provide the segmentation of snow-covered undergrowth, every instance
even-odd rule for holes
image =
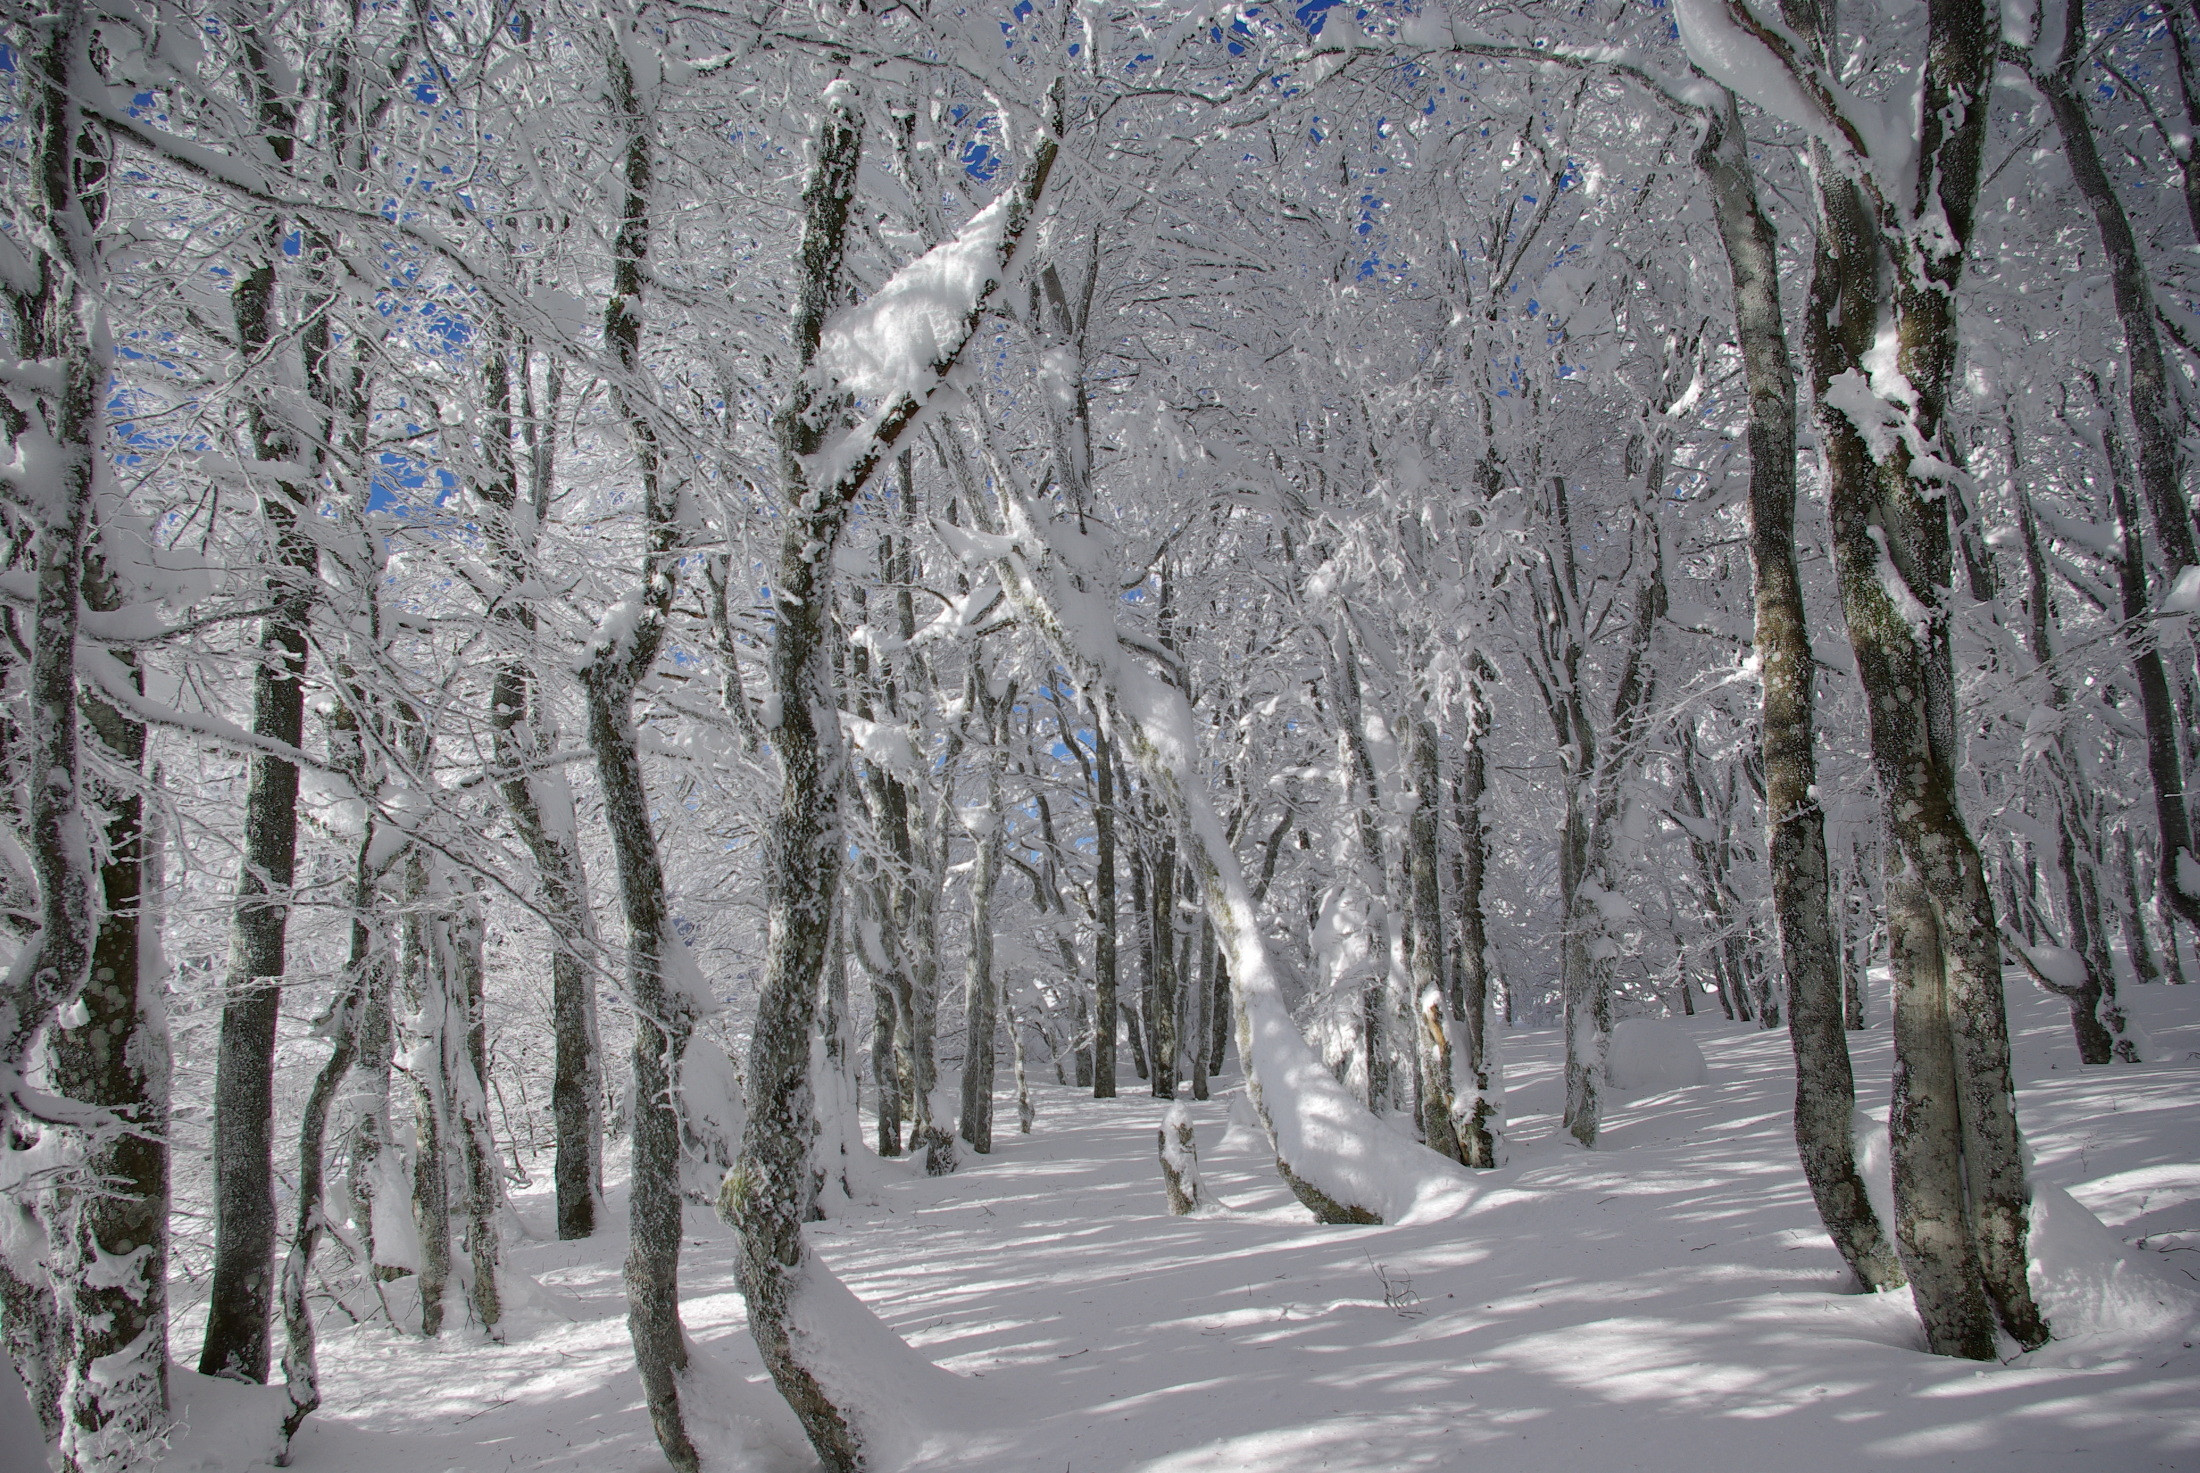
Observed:
[[[1230,1100],[1192,1105],[1206,1186],[1226,1210],[1169,1218],[1153,1149],[1162,1106],[1142,1095],[1099,1104],[1047,1087],[1034,1135],[1001,1135],[997,1152],[937,1181],[889,1165],[874,1204],[812,1230],[821,1253],[850,1288],[957,1382],[933,1388],[896,1383],[913,1468],[1055,1473],[1400,1470],[2076,1469],[2118,1473],[2200,1467],[2200,1368],[2192,1294],[2200,1267],[2200,994],[2145,988],[2138,998],[2164,1063],[2080,1070],[2061,1001],[2012,987],[2023,1113],[2043,1186],[2036,1283],[2063,1339],[2001,1367],[1925,1356],[1906,1296],[1852,1296],[1812,1210],[1792,1152],[1787,1039],[1707,1017],[1681,1023],[1709,1060],[1708,1084],[1615,1102],[1600,1149],[1584,1154],[1559,1135],[1556,1035],[1510,1035],[1516,1155],[1454,1220],[1384,1228],[1318,1228],[1277,1180],[1257,1132],[1226,1129]],[[621,1231],[587,1243],[518,1245],[509,1262],[544,1286],[500,1348],[453,1333],[429,1347],[377,1327],[329,1327],[324,1374],[329,1406],[300,1434],[295,1466],[311,1473],[660,1469],[628,1348],[620,1283]],[[713,1390],[695,1398],[727,1470],[813,1467],[747,1340],[723,1227],[695,1210],[682,1266],[686,1313]],[[1855,1038],[1866,1112],[1883,1116],[1889,1061],[1885,1027]],[[187,1435],[169,1466],[235,1470],[234,1439],[201,1448]],[[546,1204],[523,1197],[522,1217],[542,1228]]]

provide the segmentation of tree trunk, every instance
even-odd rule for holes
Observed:
[[[1994,1359],[1994,1318],[1987,1301],[1962,1186],[1959,1069],[1947,1016],[1950,1003],[1934,909],[1925,888],[1907,873],[1890,873],[1886,878],[1891,970],[1895,980],[1893,1018],[1896,1058],[1889,1123],[1898,1246],[1933,1353]]]
[[[961,336],[941,348],[923,385],[898,390],[855,435],[852,458],[835,454],[831,481],[812,483],[828,428],[846,407],[837,385],[821,381],[815,366],[821,331],[841,292],[841,261],[862,142],[853,87],[838,80],[824,93],[825,111],[805,188],[800,290],[792,337],[804,371],[772,419],[786,513],[772,586],[780,608],[770,667],[777,721],[770,736],[783,776],[781,803],[770,841],[766,954],[752,1048],[749,1107],[738,1166],[727,1178],[720,1208],[740,1233],[736,1270],[761,1358],[829,1471],[846,1473],[866,1466],[869,1413],[820,1380],[816,1332],[804,1322],[802,1302],[829,1273],[810,1260],[802,1234],[801,1179],[813,1128],[810,1082],[811,1041],[843,841],[838,806],[844,766],[829,651],[834,552],[856,497],[946,376],[976,330],[1039,202],[1058,150],[1062,88],[1050,93],[1054,132],[1044,132],[1009,190],[990,269],[959,325]]]
[[[1369,1115],[1330,1077],[1289,1016],[1243,870],[1199,777],[1197,731],[1183,694],[1136,663],[1116,633],[1114,601],[1109,589],[1087,587],[1082,570],[1051,543],[1052,513],[1018,498],[1004,474],[993,477],[1013,552],[994,563],[1020,615],[1030,621],[1080,689],[1105,697],[1108,709],[1124,720],[1136,759],[1185,845],[1229,968],[1236,1035],[1250,1100],[1276,1151],[1279,1174],[1315,1216],[1322,1221],[1369,1223],[1408,1213],[1458,1179],[1438,1156],[1395,1134]]]
[[[1158,840],[1158,853],[1149,868],[1150,928],[1151,944],[1145,1014],[1149,1032],[1148,1049],[1153,1097],[1175,1099],[1181,1066],[1177,1009],[1177,952],[1175,930],[1177,855],[1173,837],[1163,833]]]
[[[2161,982],[2162,978],[2147,936],[2132,828],[2127,824],[2118,831],[2121,890],[2120,920],[2127,953],[2131,960],[2136,981],[2142,985]]]
[[[213,1132],[215,1237],[208,1317],[198,1370],[264,1382],[268,1374],[276,1226],[272,1159],[273,1063],[296,851],[298,772],[293,764],[264,751],[248,756],[243,846],[217,1055]],[[319,576],[318,542],[299,518],[311,515],[312,484],[277,481],[262,489],[259,503],[273,543],[265,593],[272,612],[262,619],[253,682],[253,734],[296,749],[302,738],[309,621]],[[231,296],[241,360],[249,362],[271,352],[280,332],[276,262],[284,256],[285,220],[269,215],[251,245],[257,254]],[[247,404],[253,458],[264,463],[315,463],[323,452],[290,424],[272,396],[260,396]],[[294,104],[276,83],[259,42],[248,36],[244,43],[249,79],[269,148],[287,163],[296,129]],[[325,311],[317,315],[318,334],[327,333]]]
[[[662,1451],[678,1473],[696,1473],[700,1461],[682,1414],[678,1384],[689,1360],[678,1304],[678,1260],[681,1243],[680,1128],[673,1092],[681,1055],[701,1000],[665,977],[667,950],[680,944],[668,926],[667,898],[632,717],[635,689],[656,665],[677,584],[682,533],[679,486],[666,484],[654,422],[639,394],[646,382],[641,350],[644,268],[651,241],[650,195],[654,168],[653,133],[625,53],[627,20],[606,52],[610,103],[622,135],[622,210],[614,242],[611,293],[605,308],[604,335],[617,365],[611,394],[641,475],[646,529],[644,560],[629,627],[599,634],[580,665],[589,729],[627,930],[627,988],[634,1024],[630,1248],[624,1269],[630,1333],[649,1414]],[[798,1161],[790,1163],[790,1186],[802,1175]]]
[[[1822,1221],[1859,1284],[1875,1292],[1902,1284],[1901,1266],[1865,1191],[1854,1144],[1855,1088],[1844,1028],[1844,957],[1830,907],[1829,870],[1814,753],[1814,664],[1794,547],[1795,484],[1795,383],[1781,317],[1776,233],[1759,200],[1736,101],[1727,92],[1697,152],[1697,165],[1708,181],[1732,279],[1735,321],[1749,389],[1750,543],[1755,605],[1755,644],[1762,680],[1760,735],[1766,785],[1765,810],[1774,917],[1789,1003],[1788,1024],[1796,1065],[1794,1128],[1798,1152]]]
[[[354,855],[351,895],[351,937],[344,985],[319,1028],[331,1039],[332,1048],[310,1090],[301,1121],[295,1226],[280,1280],[280,1299],[286,1342],[281,1364],[290,1406],[282,1425],[283,1446],[276,1463],[288,1467],[290,1444],[300,1426],[321,1405],[316,1328],[308,1298],[311,1265],[327,1221],[325,1210],[325,1135],[330,1108],[357,1059],[361,1020],[382,984],[375,974],[384,964],[374,926],[379,879],[372,861],[379,832],[370,807]],[[347,699],[338,705],[330,720],[329,754],[331,766],[347,776],[355,792],[370,792],[357,706]]]
[[[998,994],[993,958],[993,900],[1001,863],[1005,818],[1001,805],[1001,773],[1005,764],[1008,710],[1014,702],[1013,685],[1005,696],[994,697],[985,690],[987,674],[981,666],[974,667],[975,709],[985,724],[987,747],[982,759],[984,804],[976,838],[976,856],[970,880],[970,937],[965,980],[966,1039],[961,1087],[960,1136],[980,1155],[992,1151],[994,1081],[998,1024]]]
[[[1106,722],[1095,714],[1094,756],[1096,800],[1094,808],[1096,870],[1095,878],[1094,957],[1095,988],[1093,1097],[1114,1098],[1117,1092],[1118,985],[1118,914],[1116,860],[1115,758],[1105,730]]]
[[[533,412],[526,417],[531,505],[520,504],[520,470],[512,442],[510,376],[502,350],[492,355],[484,375],[492,416],[482,441],[493,474],[477,489],[490,511],[485,532],[505,585],[491,612],[518,648],[498,663],[492,680],[490,722],[501,776],[496,790],[536,865],[543,917],[550,936],[552,981],[554,1182],[557,1235],[562,1241],[592,1236],[601,1197],[602,1090],[593,965],[596,931],[565,770],[545,762],[555,744],[555,728],[531,663],[537,619],[520,591],[531,567],[535,539],[521,528],[539,529],[549,508],[556,437]],[[562,394],[562,368],[553,360],[548,371],[548,414],[554,417]],[[518,360],[530,410],[534,396],[524,343]]]
[[[444,1038],[444,1072],[448,1117],[456,1137],[463,1190],[463,1241],[470,1271],[468,1299],[478,1327],[498,1344],[504,1340],[499,1279],[501,1247],[498,1219],[503,1202],[497,1153],[489,1119],[483,917],[479,897],[469,888],[456,897],[443,933],[447,960],[443,972],[447,1025]]]
[[[1140,834],[1130,846],[1129,862],[1135,947],[1139,958],[1139,983],[1137,1004],[1127,1010],[1131,1019],[1133,1057],[1137,1075],[1142,1079],[1152,1079],[1155,1072],[1150,1058],[1152,1037],[1151,1014],[1155,982],[1156,948],[1144,834]],[[1153,1092],[1158,1095],[1161,1087],[1155,1083]]]
[[[1465,1076],[1454,1102],[1456,1132],[1466,1165],[1483,1168],[1500,1166],[1505,1160],[1503,1074],[1497,1022],[1493,1014],[1484,895],[1487,848],[1481,810],[1487,789],[1487,740],[1491,717],[1479,680],[1470,680],[1467,692],[1467,719],[1460,765],[1453,778],[1453,807],[1459,842],[1453,858],[1454,902],[1458,909],[1459,939],[1452,952],[1455,994],[1451,1003],[1452,1015],[1465,1021]]]
[[[1419,1054],[1420,1118],[1425,1142],[1438,1153],[1470,1165],[1455,1122],[1461,1108],[1456,1096],[1455,1050],[1468,1045],[1464,1018],[1449,1004],[1444,983],[1446,975],[1440,895],[1440,774],[1435,723],[1417,713],[1406,720],[1404,763],[1412,791],[1406,850],[1409,903],[1410,975]]]
[[[1904,937],[1889,947],[1900,1008],[1897,1061],[1910,1096],[1897,1095],[1897,1244],[1935,1352],[1990,1356],[1991,1335],[1981,1335],[1972,1296],[1982,1293],[2002,1327],[2029,1349],[2048,1337],[2025,1277],[2030,1197],[2015,1114],[2001,976],[2001,944],[1981,860],[1958,805],[1955,692],[1944,591],[1952,580],[1949,506],[1909,447],[1938,444],[1956,353],[1955,295],[1975,207],[1994,29],[1980,0],[1930,0],[1918,196],[1898,208],[1937,222],[1932,240],[1898,232],[1890,262],[1859,189],[1827,158],[1817,170],[1821,222],[1806,327],[1843,607],[1867,703],[1872,750],[1893,847],[1890,885],[1907,886]],[[1884,328],[1891,330],[1905,387],[1905,435],[1881,435],[1879,457],[1843,407],[1860,390],[1877,396],[1863,363]],[[1952,1057],[1951,1111],[1939,1107],[1942,1062]],[[1882,292],[1882,264],[1893,265],[1892,300]],[[1817,31],[1809,41],[1822,58],[1831,44]]]
[[[24,701],[29,822],[21,829],[38,889],[38,932],[25,940],[0,1003],[0,1120],[9,1153],[29,1148],[23,1076],[41,1030],[49,1041],[49,1081],[71,1108],[47,1108],[44,1128],[69,1146],[49,1164],[78,1167],[93,1185],[53,1192],[42,1231],[23,1194],[0,1211],[19,1214],[0,1275],[0,1324],[46,1439],[58,1441],[65,1469],[108,1467],[163,1431],[167,1420],[167,1040],[154,977],[144,976],[140,944],[146,888],[142,799],[134,782],[144,758],[144,727],[78,684],[80,608],[113,609],[120,598],[95,547],[97,470],[106,451],[102,232],[108,170],[101,140],[75,98],[100,80],[88,65],[98,16],[71,4],[33,23],[26,50],[28,231],[4,290],[21,368],[0,400],[0,427],[19,476],[9,493],[35,555],[34,631]],[[87,721],[110,763],[130,775],[115,783],[84,771],[79,730]],[[95,864],[89,829],[102,809],[107,853]],[[132,659],[111,664],[118,682],[142,686]],[[75,1017],[56,1020],[56,1009],[74,997]]]
[[[406,1053],[414,1106],[416,1144],[412,1164],[411,1203],[420,1249],[416,1282],[419,1294],[421,1335],[432,1338],[440,1334],[450,1269],[449,1120],[445,1057],[448,1020],[435,908],[441,898],[426,855],[415,845],[406,859],[399,963],[409,1021],[416,1042]]]
[[[128,776],[118,783],[93,778],[88,785],[95,807],[105,814],[105,856],[98,869],[102,903],[88,981],[81,996],[86,1022],[50,1032],[50,1078],[59,1095],[112,1112],[118,1127],[87,1132],[81,1167],[97,1189],[71,1193],[55,1268],[66,1292],[71,1355],[63,1398],[65,1467],[101,1469],[165,1433],[167,1410],[169,1192],[167,1139],[169,1051],[158,966],[158,921],[152,910],[156,861],[149,856],[143,798]],[[81,713],[112,766],[134,777],[142,772],[146,727],[87,691]],[[95,560],[94,576],[85,578],[88,605],[109,610],[121,602]]]

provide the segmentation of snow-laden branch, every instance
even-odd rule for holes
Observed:
[[[935,402],[1003,284],[1011,278],[1019,251],[1059,155],[1066,85],[1058,78],[1048,92],[1048,126],[1013,185],[975,215],[955,237],[903,266],[863,303],[834,315],[823,326],[816,355],[795,400],[810,414],[847,394],[869,406],[869,415],[847,434],[809,458],[807,481],[828,505],[851,502],[927,408]]]
[[[1185,837],[1185,847],[1201,878],[1206,906],[1227,957],[1238,1046],[1246,1068],[1249,1097],[1270,1135],[1279,1171],[1301,1200],[1324,1221],[1369,1223],[1429,1220],[1454,1214],[1472,1200],[1473,1180],[1463,1169],[1382,1124],[1329,1072],[1292,1020],[1240,861],[1206,789],[1200,765],[1196,725],[1184,693],[1148,670],[1123,638],[1114,613],[1113,576],[1095,538],[1018,493],[1012,477],[995,475],[1007,528],[997,565],[1010,597],[1084,689],[1104,693],[1137,759]]]

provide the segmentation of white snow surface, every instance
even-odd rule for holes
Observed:
[[[1635,1018],[1620,1021],[1613,1030],[1606,1061],[1606,1079],[1613,1090],[1625,1094],[1654,1093],[1709,1083],[1708,1064],[1686,1020]]]
[[[2200,1215],[2200,989],[2141,988],[2166,1064],[2080,1068],[2063,1001],[2011,982],[2021,1112],[2039,1183],[2034,1279],[2061,1341],[2002,1366],[1926,1356],[1907,1295],[1857,1296],[1816,1218],[1793,1152],[1787,1037],[1708,1016],[1675,1022],[1709,1061],[1708,1085],[1610,1102],[1599,1149],[1584,1153],[1559,1131],[1559,1037],[1548,1029],[1508,1033],[1512,1164],[1480,1174],[1463,1215],[1417,1225],[1318,1227],[1276,1178],[1262,1133],[1230,1118],[1235,1090],[1186,1106],[1203,1137],[1202,1175],[1227,1212],[1168,1218],[1153,1151],[1165,1104],[1133,1093],[1104,1103],[1041,1084],[1038,1125],[944,1178],[881,1168],[871,1200],[806,1231],[850,1299],[818,1280],[799,1313],[843,1373],[887,1388],[872,1412],[906,1469],[984,1473],[1394,1473],[1546,1473],[1583,1468],[1665,1473],[1754,1468],[2130,1473],[2200,1467],[2200,1336],[2191,1298]],[[514,1202],[538,1240],[512,1246],[506,1260],[562,1312],[515,1315],[504,1347],[457,1327],[433,1343],[323,1316],[323,1409],[299,1433],[300,1473],[661,1472],[624,1323],[625,1164],[614,1152],[607,1231],[589,1242],[551,1242],[548,1158]],[[792,1473],[813,1468],[747,1337],[727,1230],[701,1206],[689,1211],[682,1274],[684,1316],[699,1353],[689,1401],[712,1473]],[[1855,1049],[1864,1135],[1887,1100],[1890,1064],[1883,983]],[[252,1428],[226,1429],[194,1402],[190,1446],[218,1459],[170,1458],[169,1468],[255,1469]],[[855,1307],[857,1298],[916,1353],[904,1353]],[[244,1418],[256,1393],[229,1387]]]

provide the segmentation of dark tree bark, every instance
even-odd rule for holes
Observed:
[[[409,1048],[407,1069],[414,1103],[415,1145],[412,1161],[411,1206],[421,1250],[417,1273],[422,1335],[432,1338],[440,1334],[450,1270],[451,1217],[449,1183],[450,1126],[445,1058],[447,1022],[436,907],[428,858],[416,844],[409,851],[405,862],[399,960],[407,1013],[425,1037],[415,1036],[427,1049]],[[425,753],[417,753],[416,770],[425,766]]]
[[[2048,1332],[2025,1280],[2030,1196],[2014,1109],[1998,927],[1979,852],[1958,805],[1957,721],[1949,628],[1942,592],[1953,583],[1949,502],[1910,448],[1938,443],[1956,355],[1956,292],[1977,201],[1987,90],[1999,26],[1981,0],[1930,0],[1915,197],[1875,206],[1830,156],[1817,160],[1820,227],[1806,322],[1805,355],[1813,379],[1842,604],[1866,699],[1872,749],[1890,836],[1890,953],[1896,993],[1897,1095],[1890,1119],[1897,1200],[1896,1244],[1935,1352],[1990,1357],[1994,1321],[2027,1348],[2044,1343]],[[1905,388],[1904,433],[1869,442],[1843,405],[1873,388],[1864,361],[1883,327],[1892,329]],[[1783,11],[1820,67],[1834,51],[1829,18],[1794,2]],[[1930,240],[1901,223],[1918,218],[1936,221]]]
[[[1013,685],[1005,696],[994,696],[985,689],[987,676],[981,665],[973,669],[974,707],[985,727],[987,747],[980,761],[984,772],[983,827],[976,837],[976,856],[970,880],[970,933],[965,982],[966,1035],[958,1132],[977,1154],[989,1154],[992,1150],[994,1081],[999,1012],[993,953],[993,900],[1001,864],[1005,819],[1001,804],[1001,773],[1005,762],[1008,712],[1014,701]]]
[[[535,535],[547,515],[553,482],[555,431],[540,415],[525,415],[530,497],[521,503],[521,467],[513,446],[511,374],[502,343],[485,366],[485,392],[492,412],[482,438],[491,473],[475,490],[489,512],[484,530],[503,584],[490,612],[516,646],[498,665],[492,678],[490,723],[500,770],[497,792],[536,865],[542,908],[550,935],[554,1048],[552,1099],[557,1234],[562,1241],[592,1236],[601,1196],[601,1081],[592,959],[595,940],[594,920],[566,776],[544,762],[554,744],[554,729],[531,662],[536,630],[536,614],[520,592],[532,565]],[[548,368],[547,409],[553,418],[562,395],[562,367],[553,359]],[[517,344],[518,366],[531,408],[532,384],[525,342]]]
[[[838,801],[845,778],[829,652],[833,554],[854,502],[961,355],[1022,238],[1055,160],[1058,133],[1044,134],[1012,186],[991,275],[921,386],[910,386],[876,407],[828,482],[811,480],[828,431],[848,407],[845,394],[814,368],[824,320],[842,293],[842,254],[863,140],[853,88],[843,81],[830,86],[805,191],[799,298],[792,333],[803,373],[773,416],[787,517],[772,582],[780,610],[770,666],[778,721],[770,736],[784,782],[770,849],[766,957],[751,1057],[749,1108],[737,1169],[728,1176],[720,1207],[741,1237],[736,1267],[760,1356],[828,1469],[843,1473],[866,1466],[864,1408],[837,1403],[813,1369],[814,1346],[796,1333],[800,1297],[821,1267],[811,1262],[803,1240],[800,1186],[812,1134],[811,1049],[842,844]],[[1058,131],[1061,92],[1051,97]]]
[[[1774,914],[1796,1071],[1794,1126],[1798,1152],[1823,1223],[1859,1283],[1876,1292],[1902,1284],[1901,1265],[1865,1191],[1854,1144],[1855,1087],[1845,1034],[1842,942],[1833,922],[1823,811],[1817,798],[1814,740],[1814,663],[1794,546],[1796,431],[1796,388],[1781,316],[1776,233],[1759,199],[1736,101],[1725,93],[1723,112],[1711,115],[1695,161],[1708,182],[1731,274],[1736,328],[1749,390],[1750,544],[1755,606],[1755,643],[1762,679],[1760,738],[1766,784],[1765,807]]]
[[[1117,1090],[1117,1042],[1119,1025],[1118,916],[1116,861],[1116,764],[1102,717],[1094,715],[1095,839],[1095,929],[1094,952],[1095,993],[1093,1090],[1095,1098],[1115,1098]]]
[[[1409,828],[1406,847],[1412,1000],[1419,1048],[1420,1120],[1425,1143],[1442,1155],[1471,1165],[1457,1125],[1462,1103],[1455,1096],[1454,1050],[1467,1043],[1466,1021],[1445,995],[1446,963],[1440,893],[1441,776],[1435,725],[1425,715],[1413,714],[1405,722],[1404,766],[1411,786]]]
[[[1484,1168],[1502,1165],[1505,1157],[1502,1078],[1496,1020],[1493,1015],[1484,893],[1488,849],[1481,810],[1487,787],[1487,741],[1492,716],[1479,679],[1469,681],[1461,761],[1453,776],[1453,810],[1458,837],[1453,859],[1454,901],[1458,915],[1459,939],[1452,951],[1454,985],[1453,1014],[1464,1021],[1467,1080],[1473,1085],[1472,1097],[1455,1101],[1456,1128],[1466,1165]]]
[[[2155,960],[2147,933],[2134,840],[2129,824],[2118,831],[2121,888],[2120,920],[2127,953],[2131,959],[2136,980],[2143,985],[2162,981],[2161,971]]]
[[[680,1379],[689,1357],[678,1304],[678,1262],[681,1243],[680,1124],[672,1092],[700,1000],[668,982],[664,967],[669,948],[682,944],[670,932],[666,890],[632,716],[635,690],[656,665],[677,586],[681,538],[680,486],[668,483],[649,406],[641,345],[645,263],[651,244],[655,120],[644,111],[621,35],[606,51],[610,102],[621,137],[621,215],[614,238],[612,290],[605,309],[604,336],[616,365],[611,394],[644,488],[645,542],[642,571],[623,624],[601,632],[578,667],[627,931],[627,983],[634,1024],[632,1067],[634,1111],[629,1253],[625,1265],[629,1327],[647,1405],[661,1449],[678,1473],[695,1473],[700,1461],[680,1408]],[[789,1181],[805,1175],[793,1164]]]
[[[1175,1099],[1180,1075],[1176,930],[1175,921],[1178,862],[1174,837],[1164,833],[1157,838],[1157,853],[1149,865],[1148,888],[1151,911],[1148,924],[1151,941],[1145,1002],[1151,1091],[1154,1098]]]
[[[137,947],[143,863],[142,802],[132,777],[110,784],[85,771],[80,732],[87,723],[112,764],[134,775],[143,758],[144,730],[95,693],[78,694],[80,608],[114,607],[114,592],[96,555],[95,488],[105,440],[101,299],[107,162],[102,138],[78,108],[77,94],[100,83],[93,61],[96,14],[67,4],[28,23],[30,45],[17,54],[29,105],[22,126],[29,231],[18,237],[18,267],[4,286],[14,358],[33,373],[11,378],[0,398],[0,435],[18,471],[9,493],[36,567],[33,621],[18,754],[30,779],[23,840],[37,884],[37,924],[0,995],[0,1121],[9,1151],[28,1149],[33,1128],[57,1134],[88,1178],[48,1195],[41,1228],[26,1200],[0,1206],[25,1218],[10,1235],[20,1247],[0,1266],[0,1322],[42,1428],[69,1470],[104,1466],[165,1423],[167,1194],[165,1138],[166,1040],[145,1007]],[[23,1076],[40,1033],[51,1039],[49,1081],[61,1097],[33,1112]],[[112,850],[95,869],[87,830],[102,818]],[[126,661],[112,677],[121,686],[138,678]],[[73,998],[75,1016],[55,1018]],[[9,641],[22,647],[11,615]]]
[[[217,1053],[213,1138],[215,1240],[209,1310],[199,1372],[265,1382],[269,1368],[276,1226],[272,1153],[273,1061],[296,851],[298,778],[296,765],[263,750],[248,756],[243,848]],[[308,629],[319,569],[319,544],[299,519],[310,514],[311,484],[277,480],[263,485],[259,504],[271,541],[265,595],[272,611],[262,620],[253,683],[253,734],[295,749],[301,742]],[[231,296],[240,357],[247,362],[267,354],[281,329],[277,263],[284,256],[285,220],[269,215],[249,243],[252,258]],[[289,89],[279,85],[260,41],[247,29],[240,36],[260,127],[275,158],[287,166],[296,151],[297,113]],[[328,442],[325,431],[310,437],[289,422],[276,397],[262,393],[247,402],[251,454],[260,462],[314,464]],[[310,364],[328,333],[325,299],[315,303],[304,329]]]
[[[84,694],[81,715],[110,764],[130,777],[86,783],[94,806],[105,815],[105,857],[98,870],[100,914],[80,1025],[50,1033],[50,1078],[60,1096],[112,1113],[113,1126],[87,1132],[81,1167],[98,1188],[71,1194],[57,1266],[64,1271],[72,1345],[64,1402],[63,1456],[69,1469],[104,1467],[115,1453],[161,1435],[167,1406],[169,1191],[167,1132],[170,1058],[158,976],[141,971],[143,933],[159,923],[151,911],[159,864],[149,854],[145,799],[132,782],[143,768],[146,728],[91,691]],[[95,553],[83,584],[89,608],[113,610],[122,600]],[[133,659],[122,679],[139,682]]]

